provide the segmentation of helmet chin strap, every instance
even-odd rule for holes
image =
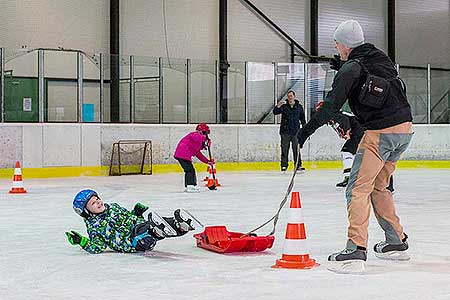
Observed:
[[[82,211],[81,216],[84,218],[88,218],[93,216],[94,215],[90,212],[89,211],[89,210],[85,208],[83,212]]]

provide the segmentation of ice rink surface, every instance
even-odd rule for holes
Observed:
[[[309,171],[297,176],[294,191],[299,191],[301,196],[310,256],[323,265],[311,270],[290,270],[269,268],[281,255],[288,213],[288,203],[283,211],[277,229],[274,247],[261,253],[221,255],[197,248],[192,234],[159,242],[154,251],[144,254],[124,254],[111,252],[95,255],[89,254],[77,246],[70,246],[63,232],[70,229],[86,234],[83,221],[72,209],[72,198],[82,188],[94,188],[106,203],[116,202],[129,209],[138,201],[147,204],[162,215],[171,215],[176,208],[186,208],[207,225],[226,225],[230,231],[247,231],[264,222],[274,214],[286,190],[290,177],[277,172],[217,173],[222,186],[216,191],[204,190],[196,195],[183,193],[183,177],[182,173],[146,176],[90,177],[47,179],[24,179],[25,188],[30,192],[25,195],[7,195],[12,181],[1,179],[0,184],[0,299],[156,299],[350,299],[450,299],[450,170],[398,170],[395,175],[395,199],[398,213],[409,236],[411,260],[406,262],[383,261],[373,256],[372,245],[384,237],[372,213],[369,230],[369,248],[366,275],[347,275],[332,273],[325,268],[327,255],[344,248],[346,237],[347,220],[344,193],[335,190],[334,185],[341,177],[339,170],[321,171]],[[268,227],[259,234],[266,234],[271,231]],[[202,179],[206,173],[198,173],[198,180]]]

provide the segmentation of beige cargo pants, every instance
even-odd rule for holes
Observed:
[[[385,188],[389,185],[389,180],[401,155],[407,148],[412,137],[412,122],[406,122],[404,123],[380,130],[367,130],[364,135],[359,145],[352,168],[346,192],[347,206],[349,224],[348,231],[348,239],[347,248],[353,248],[356,246],[367,247],[368,235],[368,228],[371,202],[374,212],[379,224],[385,233],[386,241],[391,244],[400,244],[404,237],[403,230],[400,220],[395,211],[393,199],[391,192]]]

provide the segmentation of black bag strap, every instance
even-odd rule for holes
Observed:
[[[385,78],[383,78],[389,82],[396,80],[399,80],[401,87],[402,90],[405,94],[406,96],[406,85],[397,72],[397,75],[393,77]],[[362,62],[362,59],[357,58],[352,60],[358,63],[362,69],[362,70],[367,76],[371,74],[367,68]]]

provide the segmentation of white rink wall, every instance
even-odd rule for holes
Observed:
[[[0,168],[12,168],[16,160],[20,160],[24,168],[65,167],[96,166],[105,166],[109,165],[112,142],[125,139],[147,139],[153,142],[153,164],[164,164],[177,163],[172,157],[175,148],[180,138],[195,128],[195,124],[185,125],[114,124],[39,124],[5,123],[0,126]],[[240,162],[279,161],[279,125],[211,125],[212,152],[217,162]],[[414,125],[415,133],[410,147],[402,158],[408,160],[450,160],[450,125]],[[302,151],[303,160],[340,160],[340,150],[343,143],[330,127],[323,126],[311,138]]]

